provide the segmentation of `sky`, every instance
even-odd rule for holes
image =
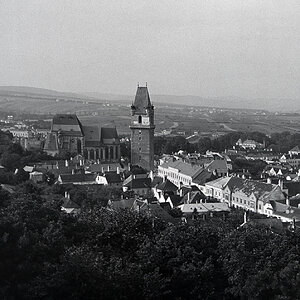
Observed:
[[[230,96],[252,98],[300,98],[300,0],[294,0],[177,0],[47,0],[0,0],[0,85],[17,85],[38,87],[73,92],[93,92],[134,95],[138,81],[142,86],[147,82],[151,94],[180,95],[191,95],[207,97],[226,97]]]

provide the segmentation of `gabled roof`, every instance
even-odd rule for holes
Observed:
[[[298,145],[294,147],[290,150],[288,151],[293,152],[299,152],[300,154],[300,149]]]
[[[62,183],[66,183],[83,182],[90,182],[95,181],[97,175],[93,174],[61,174],[60,176]]]
[[[147,87],[138,87],[137,90],[134,102],[132,108],[137,112],[141,112],[143,113],[147,110],[145,109],[151,107],[151,103],[150,98]]]
[[[146,178],[138,178],[131,176],[129,177],[127,178],[125,182],[124,180],[123,186],[133,189],[150,188],[151,188],[151,179],[146,177]],[[127,179],[129,178],[129,180]]]
[[[285,197],[282,192],[279,186],[253,180],[240,178],[238,177],[230,177],[230,179],[227,184],[228,188],[229,187],[232,192],[241,191],[248,196],[249,196],[253,193],[255,195],[256,199],[261,200],[265,202],[273,200],[281,200],[285,199]]]
[[[212,186],[216,188],[222,189],[226,186],[228,182],[232,177],[223,177],[216,179],[212,181],[207,182],[206,184],[210,186]]]
[[[229,212],[230,210],[227,203],[195,203],[191,204],[184,204],[179,207],[182,211],[184,213],[199,213],[218,212]]]
[[[288,196],[290,197],[294,196],[298,194],[300,194],[300,182],[284,182],[283,185],[284,188],[287,189],[288,189]]]
[[[81,125],[79,120],[75,114],[56,114],[53,118],[53,124],[71,125]]]
[[[183,197],[179,195],[171,195],[167,198],[172,202],[174,208],[175,207],[176,207],[182,204],[183,204]]]
[[[188,192],[185,196],[184,194],[183,201],[185,203],[200,203],[201,201],[206,199],[206,196],[201,192],[203,191],[193,191],[189,193]]]
[[[107,181],[109,184],[116,183],[121,183],[122,181],[120,174],[119,174],[115,171],[105,172],[105,177]]]
[[[157,189],[165,192],[173,192],[178,190],[176,189],[178,189],[176,185],[171,182],[170,180],[166,179],[164,182],[160,183],[157,187]]]
[[[213,160],[206,168],[208,171],[213,172],[214,170],[221,171],[227,171],[228,169],[227,163],[226,160]]]
[[[194,177],[193,182],[194,183],[201,185],[203,185],[210,180],[215,179],[216,177],[216,176],[212,174],[214,173],[207,171],[209,170],[203,169],[199,174]]]
[[[119,143],[119,139],[116,128],[101,127],[101,142],[106,143],[106,140],[112,140],[116,143]]]
[[[199,174],[203,169],[202,167],[197,165],[193,165],[189,163],[183,162],[182,160],[178,160],[174,161],[173,160],[169,160],[169,161],[165,163],[158,167],[169,169],[167,168],[170,168],[177,169],[179,173],[189,176],[193,178]]]
[[[46,138],[44,148],[45,151],[56,151],[58,150],[58,146],[57,139],[56,135],[52,133],[49,133]]]
[[[73,209],[71,208],[75,209],[79,209],[80,207],[77,203],[71,200],[72,199],[65,198],[65,199],[62,206],[63,208],[68,209],[66,208]]]
[[[123,209],[127,208],[128,209],[132,209],[133,205],[135,201],[135,199],[134,198],[130,198],[128,199],[124,199],[113,201],[111,201],[111,205],[113,209]]]
[[[100,128],[97,126],[82,126],[83,133],[85,138],[85,146],[88,147],[96,147],[101,145],[101,143]]]

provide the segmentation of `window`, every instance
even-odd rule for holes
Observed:
[[[142,116],[138,116],[138,123],[142,123]]]
[[[246,200],[244,200],[244,204],[246,204]]]
[[[261,209],[261,204],[259,204],[259,209]]]

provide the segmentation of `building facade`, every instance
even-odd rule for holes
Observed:
[[[154,131],[155,127],[154,120],[154,107],[151,103],[150,98],[147,87],[140,87],[138,86],[134,102],[131,107],[131,123],[130,127],[131,131],[131,163],[134,165],[138,165],[142,167],[147,170],[152,170],[154,167]]]
[[[116,128],[107,128],[96,126],[83,126],[76,115],[68,114],[60,114],[54,116],[52,121],[51,130],[47,137],[45,142],[44,151],[53,156],[68,153],[77,155],[80,154],[84,156],[84,158],[92,160],[98,160],[102,162],[117,162],[120,158],[120,143]]]

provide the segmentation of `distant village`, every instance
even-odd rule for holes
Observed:
[[[274,219],[283,226],[296,228],[300,222],[300,149],[297,144],[286,153],[277,153],[263,142],[247,139],[238,139],[233,146],[220,153],[208,150],[204,153],[190,153],[180,149],[172,154],[163,154],[159,156],[154,154],[154,139],[155,131],[154,108],[151,102],[147,87],[138,87],[136,95],[130,110],[131,120],[130,124],[131,138],[119,138],[117,127],[86,126],[75,114],[59,114],[54,116],[51,123],[51,129],[38,129],[15,120],[11,115],[1,122],[3,131],[11,133],[15,143],[19,143],[25,151],[44,151],[48,156],[48,160],[27,162],[23,169],[29,175],[29,179],[35,183],[47,182],[50,173],[55,185],[67,186],[71,185],[85,187],[90,190],[100,185],[122,189],[122,195],[108,200],[107,208],[112,209],[126,208],[132,210],[143,211],[170,222],[191,222],[197,218],[208,219],[217,216],[226,216],[233,208],[245,211],[245,224],[249,219],[247,213],[252,212],[264,216],[266,224]],[[255,177],[245,168],[237,170],[233,166],[238,158],[249,162],[258,161],[264,162],[264,166]],[[61,209],[69,214],[80,214],[81,206],[66,192]],[[130,142],[131,158],[122,156],[122,143]],[[6,183],[2,183],[1,187],[13,193],[13,187]],[[174,217],[174,211],[179,212],[179,218]],[[0,168],[4,172],[5,166]]]

